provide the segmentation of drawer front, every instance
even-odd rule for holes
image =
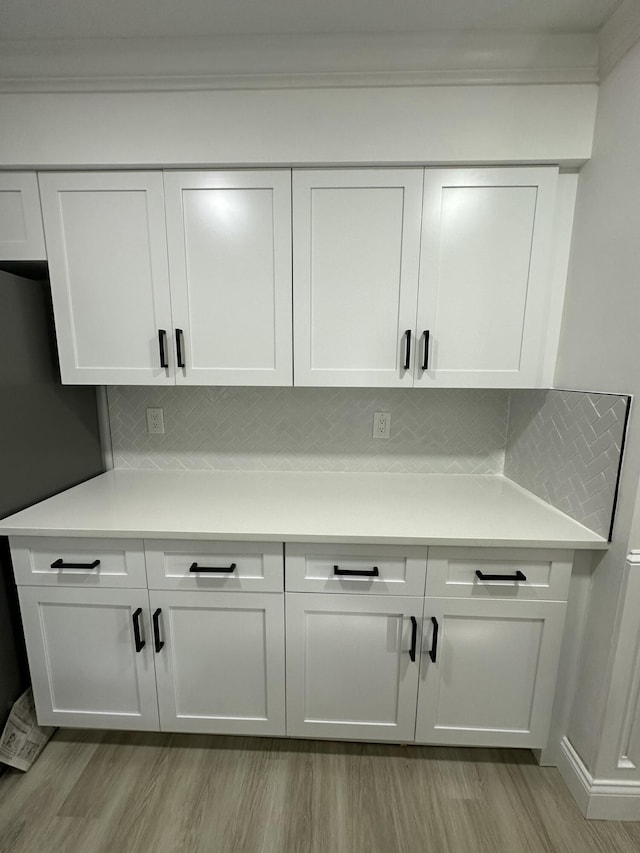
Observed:
[[[307,545],[294,543],[286,545],[286,587],[288,591],[309,592],[336,592],[409,595],[424,596],[427,548],[418,547],[374,546],[346,545]]]
[[[574,552],[558,550],[474,548],[429,548],[426,595],[436,597],[453,597],[495,599],[567,601]]]
[[[142,540],[117,539],[113,538],[12,537],[10,541],[15,577],[18,585],[146,588],[147,584],[143,544]]]
[[[284,587],[283,547],[281,543],[188,541],[180,540],[144,540],[149,589],[177,589],[184,590],[207,589],[222,591],[250,591],[281,592]]]

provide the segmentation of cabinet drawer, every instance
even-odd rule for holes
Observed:
[[[348,545],[312,545],[286,544],[286,587],[288,591],[340,592],[409,595],[424,595],[427,549],[420,547],[370,546]]]
[[[189,541],[180,540],[144,540],[149,589],[175,589],[192,590],[200,588],[233,591],[245,590],[250,591],[278,592],[283,590],[283,546],[279,543]]]
[[[557,550],[473,548],[430,548],[429,553],[426,589],[426,596],[528,600],[567,600],[572,566],[573,552]]]
[[[104,587],[147,588],[143,540],[116,539],[104,538],[97,539],[83,538],[12,537],[10,541],[15,577],[18,585]]]

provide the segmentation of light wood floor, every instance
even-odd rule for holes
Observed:
[[[4,853],[356,853],[568,853],[639,853],[640,823],[589,822],[583,819],[555,769],[538,767],[528,751],[511,750],[423,748],[244,738],[65,731],[59,731],[27,775],[12,771],[0,777],[0,850]]]

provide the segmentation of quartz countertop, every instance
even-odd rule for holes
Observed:
[[[431,475],[376,473],[249,472],[228,471],[189,472],[112,470],[0,521],[0,535],[154,538],[442,545],[553,547],[576,549],[603,549],[609,545],[604,539],[503,476]]]

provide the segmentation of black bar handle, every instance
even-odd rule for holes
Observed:
[[[189,568],[189,572],[194,573],[204,572],[209,573],[233,573],[238,565],[234,562],[227,567],[213,567],[199,566],[197,562],[193,562]]]
[[[527,580],[526,576],[519,570],[512,574],[484,574],[481,570],[476,570],[475,574],[478,579],[482,581],[515,581],[526,582]]]
[[[407,329],[404,334],[405,336],[405,359],[403,367],[405,371],[410,369],[411,347],[411,339],[412,333],[410,329]]]
[[[139,619],[142,614],[142,608],[138,607],[135,611],[132,616],[134,636],[135,648],[136,653],[140,653],[145,646],[145,640],[141,636],[140,624]]]
[[[50,566],[51,569],[85,569],[91,570],[97,568],[100,564],[100,560],[97,559],[90,563],[70,563],[64,562],[62,558],[60,558],[54,562]]]
[[[433,626],[432,647],[429,652],[429,656],[432,662],[436,663],[437,650],[438,638],[439,626],[436,618],[431,616],[431,621]]]
[[[176,328],[175,332],[176,342],[176,351],[177,363],[179,368],[185,368],[184,353],[184,334],[182,329]]]
[[[154,611],[152,619],[154,639],[154,644],[155,652],[158,653],[160,652],[164,645],[164,641],[162,641],[160,637],[159,618],[162,612],[160,607]]]
[[[424,343],[422,370],[424,371],[428,370],[429,354],[429,349],[430,331],[425,329],[423,333]]]
[[[340,569],[338,565],[334,565],[334,576],[365,577],[379,577],[379,568],[376,566],[369,570],[360,570]]]
[[[411,647],[409,652],[410,660],[415,663],[416,657],[417,631],[417,621],[415,617],[411,615],[410,619],[412,624],[412,632]]]
[[[160,359],[160,364],[161,368],[167,368],[169,367],[167,359],[166,349],[167,333],[165,329],[160,329],[158,332],[159,347]]]

